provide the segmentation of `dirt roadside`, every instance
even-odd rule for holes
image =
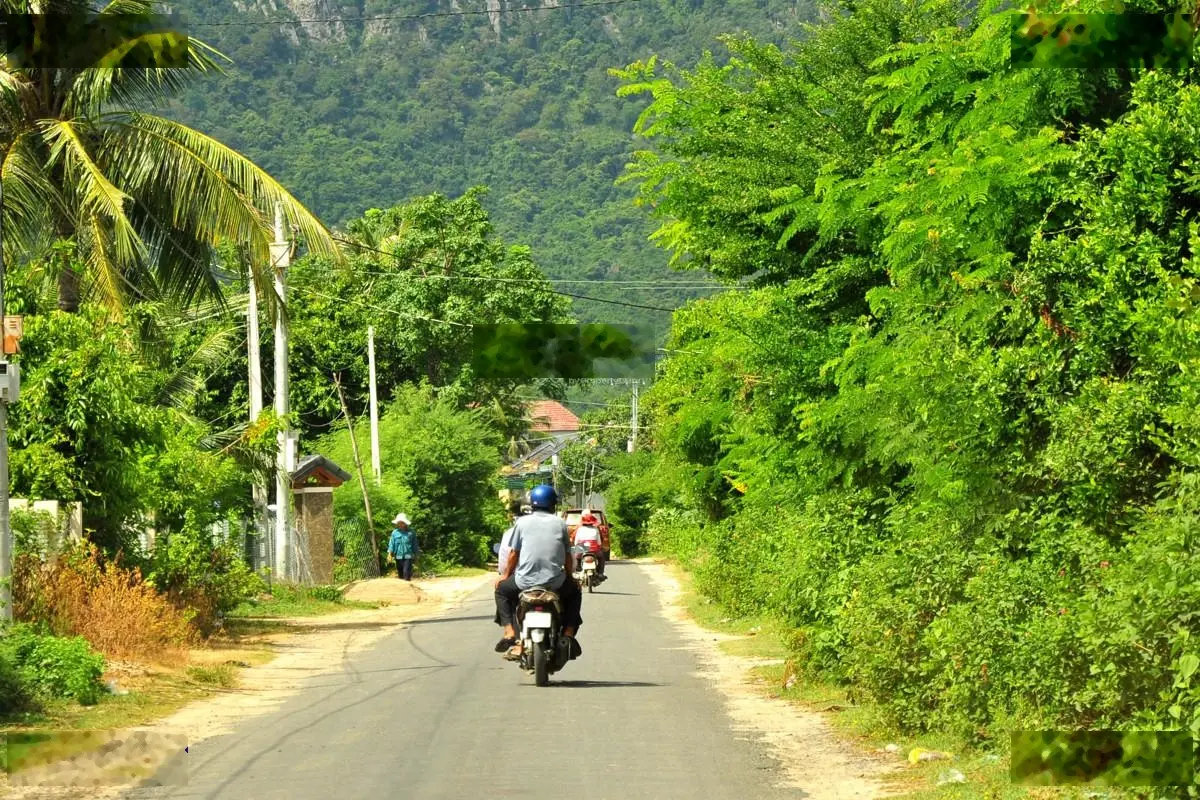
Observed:
[[[637,560],[638,565],[658,589],[663,616],[673,623],[701,663],[700,675],[712,683],[724,697],[726,710],[739,734],[761,741],[780,764],[787,778],[786,787],[800,789],[808,800],[868,800],[893,796],[897,793],[887,788],[886,781],[895,766],[839,740],[823,715],[766,695],[751,679],[751,669],[773,661],[730,655],[719,648],[720,642],[743,638],[704,629],[694,621],[684,606],[682,587],[667,565],[647,560]]]
[[[242,721],[269,713],[299,691],[306,679],[338,671],[349,657],[368,648],[407,622],[440,614],[456,607],[470,594],[493,578],[489,573],[461,578],[447,578],[403,583],[394,578],[380,578],[352,585],[345,594],[348,599],[390,603],[383,608],[350,610],[318,617],[289,619],[287,631],[262,637],[277,655],[264,665],[240,669],[238,686],[190,704],[162,720],[120,732],[119,737],[104,749],[62,762],[35,767],[12,776],[0,776],[0,795],[17,800],[74,800],[78,798],[115,798],[131,784],[115,785],[114,775],[139,776],[154,774],[169,784],[182,763],[177,752],[182,741],[189,746],[208,738],[230,732]]]

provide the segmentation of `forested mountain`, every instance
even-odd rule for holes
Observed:
[[[216,0],[188,0],[174,8],[188,19],[192,35],[213,45],[232,60],[225,76],[214,76],[186,92],[170,113],[244,153],[275,175],[329,224],[340,225],[373,207],[387,208],[414,195],[436,192],[456,195],[477,184],[490,187],[486,203],[502,237],[533,246],[533,258],[555,279],[666,280],[695,286],[696,276],[669,273],[665,255],[647,240],[654,223],[632,203],[633,189],[613,185],[637,145],[630,131],[644,102],[618,98],[609,70],[653,55],[690,64],[708,50],[725,59],[719,36],[741,31],[779,42],[798,35],[811,7],[805,0],[648,0],[533,9],[507,0],[261,1],[249,6]],[[688,291],[613,284],[560,284],[559,290],[652,306],[674,307]],[[578,301],[575,310],[584,319],[640,321],[667,328],[668,315],[650,310]]]

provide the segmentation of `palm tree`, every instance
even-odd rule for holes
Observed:
[[[48,14],[53,19],[144,20],[136,37],[91,58],[88,64],[0,61],[0,176],[3,192],[3,232],[5,245],[28,257],[43,252],[54,240],[73,239],[76,259],[61,259],[56,263],[58,307],[73,313],[86,295],[119,310],[127,299],[171,298],[183,301],[220,297],[218,276],[211,267],[213,246],[226,239],[247,246],[253,265],[267,264],[272,212],[277,204],[310,251],[338,256],[336,245],[326,228],[276,181],[248,159],[201,132],[145,111],[160,106],[191,79],[219,71],[215,49],[156,23],[156,0],[113,0],[97,10],[88,0],[0,0],[0,12]],[[168,63],[164,54],[188,44],[180,63]]]

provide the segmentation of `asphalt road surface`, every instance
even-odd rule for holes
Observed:
[[[537,688],[532,677],[492,652],[500,631],[492,623],[494,608],[489,586],[470,597],[460,608],[444,616],[410,623],[347,662],[342,673],[317,677],[275,712],[247,721],[237,733],[200,742],[190,748],[188,785],[131,791],[128,798],[287,800],[394,798],[406,800],[521,797],[569,797],[581,800],[780,798],[800,794],[774,789],[777,768],[757,745],[732,729],[717,691],[696,673],[699,664],[669,622],[660,616],[657,592],[638,566],[610,564],[608,581],[584,601],[580,641],[585,654],[551,677],[551,686]]]

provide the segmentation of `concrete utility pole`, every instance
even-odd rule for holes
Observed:
[[[248,269],[247,349],[248,348],[249,413],[251,424],[255,423],[259,418],[263,409],[263,394],[257,289],[253,269]],[[258,548],[263,549],[269,536],[267,506],[267,487],[256,478],[252,487],[254,529]],[[256,557],[256,569],[260,566]]]
[[[0,603],[3,607],[0,611],[0,618],[6,623],[11,623],[13,618],[11,586],[14,549],[9,510],[9,484],[7,422],[7,407],[9,402],[16,399],[12,395],[18,379],[15,366],[8,362],[7,347],[3,345],[5,331],[0,330],[0,370],[4,384],[0,392]],[[0,234],[0,327],[2,327],[5,317],[5,268],[3,260],[3,240]],[[0,233],[2,235],[3,203],[2,188],[0,188]]]
[[[274,332],[274,403],[276,415],[283,421],[289,413],[288,330],[286,292],[286,271],[290,263],[291,245],[284,237],[282,207],[276,203],[275,212],[275,239],[270,246],[270,255],[273,272],[276,309]],[[292,441],[285,423],[278,434],[278,450],[276,468],[276,508],[274,538],[274,570],[277,577],[285,580],[291,577],[292,538],[291,533],[291,474],[293,469],[291,447]]]
[[[638,428],[638,384],[634,382],[631,401],[631,435],[628,444],[628,452],[631,453],[635,451]]]
[[[370,424],[372,469],[376,484],[381,483],[381,462],[379,440],[377,394],[376,368],[374,338],[374,327],[368,327],[368,335]]]

